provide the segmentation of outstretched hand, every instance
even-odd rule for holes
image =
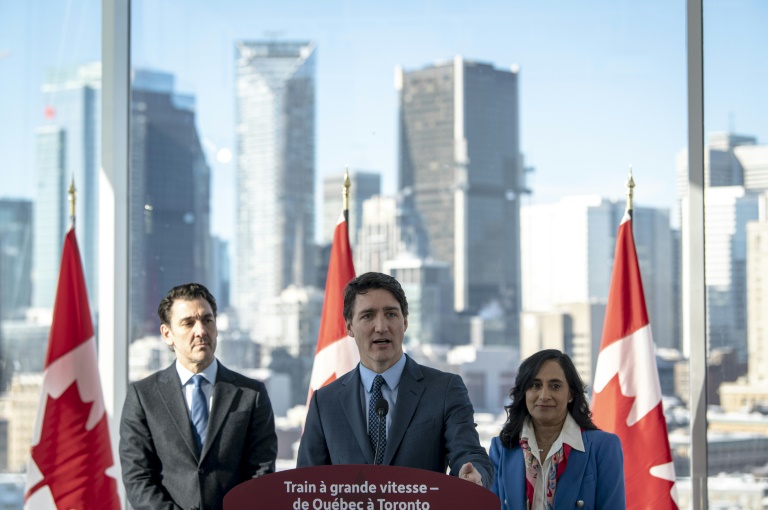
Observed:
[[[475,468],[471,462],[469,462],[464,464],[461,468],[459,472],[458,477],[462,479],[467,480],[481,486],[483,485],[482,480],[482,476],[479,471]]]

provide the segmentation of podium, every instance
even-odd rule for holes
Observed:
[[[240,484],[227,493],[224,499],[224,510],[429,510],[468,508],[475,510],[498,510],[501,506],[499,499],[488,489],[462,479],[436,472],[404,467],[365,465],[333,465],[301,468],[269,474]]]

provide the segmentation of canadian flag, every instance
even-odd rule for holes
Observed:
[[[36,421],[34,426],[30,460],[28,464],[25,497],[25,509],[121,509],[116,480],[105,472],[114,464],[106,415],[98,370],[95,340],[83,273],[74,229],[70,229],[65,238],[60,272]]]
[[[316,352],[311,376],[307,402],[311,399],[313,392],[335,380],[339,376],[353,369],[359,361],[359,354],[354,339],[348,336],[343,315],[343,294],[345,286],[355,277],[355,272],[349,240],[347,223],[344,213],[342,213],[334,230],[321,319]]]
[[[663,413],[660,388],[651,331],[633,236],[630,212],[626,212],[618,231],[615,252],[615,258],[593,388],[594,392],[592,407],[594,423],[600,428],[620,436],[624,453],[624,464],[627,510],[658,510],[677,509],[674,468],[671,455],[665,419]]]

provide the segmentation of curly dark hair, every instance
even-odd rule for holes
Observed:
[[[175,287],[170,290],[165,298],[162,299],[158,307],[158,315],[162,324],[170,327],[171,317],[171,309],[175,301],[180,300],[186,301],[201,298],[206,300],[210,305],[215,318],[217,314],[217,307],[215,298],[206,287],[198,283],[187,283]]]
[[[383,289],[392,293],[396,300],[399,302],[403,316],[407,318],[408,314],[408,303],[404,292],[399,282],[393,277],[386,274],[374,272],[369,272],[358,276],[349,282],[344,290],[344,298],[343,315],[346,322],[351,322],[353,317],[356,298],[357,294],[364,294],[371,289]]]
[[[592,414],[585,393],[586,388],[573,363],[569,356],[556,349],[547,349],[535,353],[522,362],[519,368],[514,387],[510,390],[510,397],[512,401],[505,409],[507,413],[507,419],[500,433],[500,439],[503,446],[512,449],[519,447],[519,439],[525,419],[529,414],[526,403],[525,393],[532,385],[543,364],[550,360],[557,361],[562,368],[573,399],[567,406],[569,412],[579,426],[584,429],[591,430],[597,429],[591,418]]]

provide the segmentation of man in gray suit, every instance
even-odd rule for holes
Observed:
[[[403,352],[402,345],[408,322],[408,305],[402,287],[393,277],[379,273],[366,273],[352,280],[345,289],[343,312],[349,336],[354,338],[359,351],[360,363],[357,368],[315,392],[311,399],[298,455],[298,467],[337,464],[377,464],[412,467],[445,473],[449,466],[452,474],[489,488],[493,481],[493,469],[486,451],[480,444],[474,421],[474,412],[465,386],[460,376],[419,365]],[[384,407],[389,410],[381,421]]]
[[[272,408],[264,384],[231,371],[218,362],[214,355],[217,343],[216,300],[203,285],[191,283],[174,287],[159,304],[162,337],[175,352],[177,360],[170,367],[129,386],[122,414],[119,448],[123,480],[129,501],[134,509],[174,509],[205,510],[222,508],[224,495],[236,485],[251,478],[274,471],[277,445]]]

